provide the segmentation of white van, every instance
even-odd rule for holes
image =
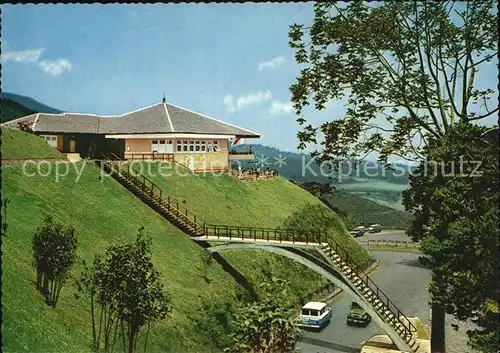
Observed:
[[[298,319],[300,327],[322,329],[330,323],[332,314],[331,312],[331,308],[327,306],[327,304],[323,302],[309,302],[301,308],[301,312]]]

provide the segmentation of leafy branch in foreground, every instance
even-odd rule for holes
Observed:
[[[286,289],[287,282],[281,279],[272,278],[271,281],[261,284],[261,289],[264,293],[260,300],[241,307],[235,316],[234,323],[233,345],[224,352],[235,353],[262,353],[285,352],[296,352],[295,345],[300,332],[293,317],[293,310],[285,307],[283,303],[287,292]]]
[[[491,62],[496,59],[498,36],[494,1],[465,2],[387,1],[379,4],[356,1],[345,3],[334,1],[324,1],[314,4],[315,16],[311,27],[295,24],[290,26],[289,45],[296,51],[295,58],[298,64],[305,65],[296,81],[290,88],[299,124],[304,128],[298,135],[301,149],[310,143],[321,143],[321,151],[315,151],[319,162],[332,159],[357,158],[373,151],[379,152],[379,160],[385,163],[390,155],[399,155],[406,159],[419,158],[428,138],[440,138],[458,122],[472,123],[483,120],[498,112],[498,106],[489,102],[497,81],[491,80],[490,88],[477,81],[480,70],[490,70],[494,76],[497,72]],[[346,111],[344,116],[335,116],[318,127],[308,123],[303,115],[305,107],[313,101],[317,110],[325,109],[326,104],[331,100],[346,99]],[[325,137],[321,142],[317,138],[319,133]]]

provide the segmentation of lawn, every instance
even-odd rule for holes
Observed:
[[[197,215],[197,219],[200,223],[260,227],[283,227],[286,220],[289,216],[308,205],[319,205],[328,211],[333,220],[334,225],[330,230],[330,236],[350,251],[354,259],[361,264],[369,259],[369,254],[359,246],[356,240],[350,235],[338,216],[332,212],[317,198],[299,186],[282,177],[255,182],[245,182],[226,174],[191,174],[182,169],[165,162],[142,162],[135,166],[135,170],[140,171],[161,188],[165,194],[175,197],[189,210]],[[237,264],[238,259],[231,254],[227,256]]]
[[[163,219],[111,178],[99,179],[99,169],[91,162],[84,161],[70,165],[69,172],[56,181],[55,164],[42,166],[40,170],[46,177],[25,175],[21,166],[7,166],[3,168],[3,195],[11,199],[8,212],[8,233],[2,244],[3,296],[3,347],[5,352],[88,352],[91,339],[89,304],[84,300],[75,298],[74,277],[64,286],[57,309],[49,308],[35,289],[36,274],[32,266],[31,237],[44,216],[48,214],[75,227],[79,238],[78,256],[79,264],[72,273],[77,276],[81,269],[81,259],[91,260],[95,254],[102,253],[108,245],[122,239],[133,240],[139,227],[144,225],[153,238],[153,261],[162,273],[166,290],[171,294],[174,308],[168,319],[154,328],[150,336],[148,352],[200,352],[221,351],[214,346],[210,332],[197,330],[193,315],[203,310],[204,304],[219,300],[234,301],[235,296],[241,289],[230,275],[214,262],[206,269],[202,259],[202,249],[184,234]],[[208,223],[266,226],[278,226],[297,208],[309,202],[320,202],[307,192],[283,179],[279,179],[249,184],[227,177],[191,176],[185,177],[156,178],[164,187],[166,192],[186,201],[186,205]],[[240,250],[224,253],[224,257],[256,287],[267,277],[274,275],[291,281],[289,301],[296,304],[300,297],[316,290],[326,282],[311,271],[289,260],[266,252],[251,250]],[[338,236],[350,244],[354,239],[348,235],[342,224],[338,224]],[[354,251],[364,254],[359,246],[351,245]],[[27,166],[28,174],[36,171],[35,166]]]
[[[17,159],[65,159],[66,157],[56,149],[48,145],[46,141],[41,137],[14,129],[1,127],[1,145],[2,159],[6,160]]]

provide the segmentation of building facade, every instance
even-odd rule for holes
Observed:
[[[73,113],[51,114],[40,113],[27,116],[2,124],[8,127],[21,129],[39,135],[46,140],[48,144],[67,154],[78,154],[83,158],[96,158],[113,156],[129,160],[163,160],[174,161],[196,172],[228,170],[231,160],[253,159],[253,153],[231,153],[230,148],[230,141],[234,139],[251,138],[259,138],[261,134],[167,103],[164,98],[161,104],[157,104],[118,116],[104,116]]]

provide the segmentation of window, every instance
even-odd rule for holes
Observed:
[[[57,136],[55,135],[39,135],[43,138],[44,138],[47,143],[51,146],[57,148]]]
[[[176,147],[177,152],[217,152],[222,151],[218,145],[217,141],[190,140],[176,141],[177,149]]]

